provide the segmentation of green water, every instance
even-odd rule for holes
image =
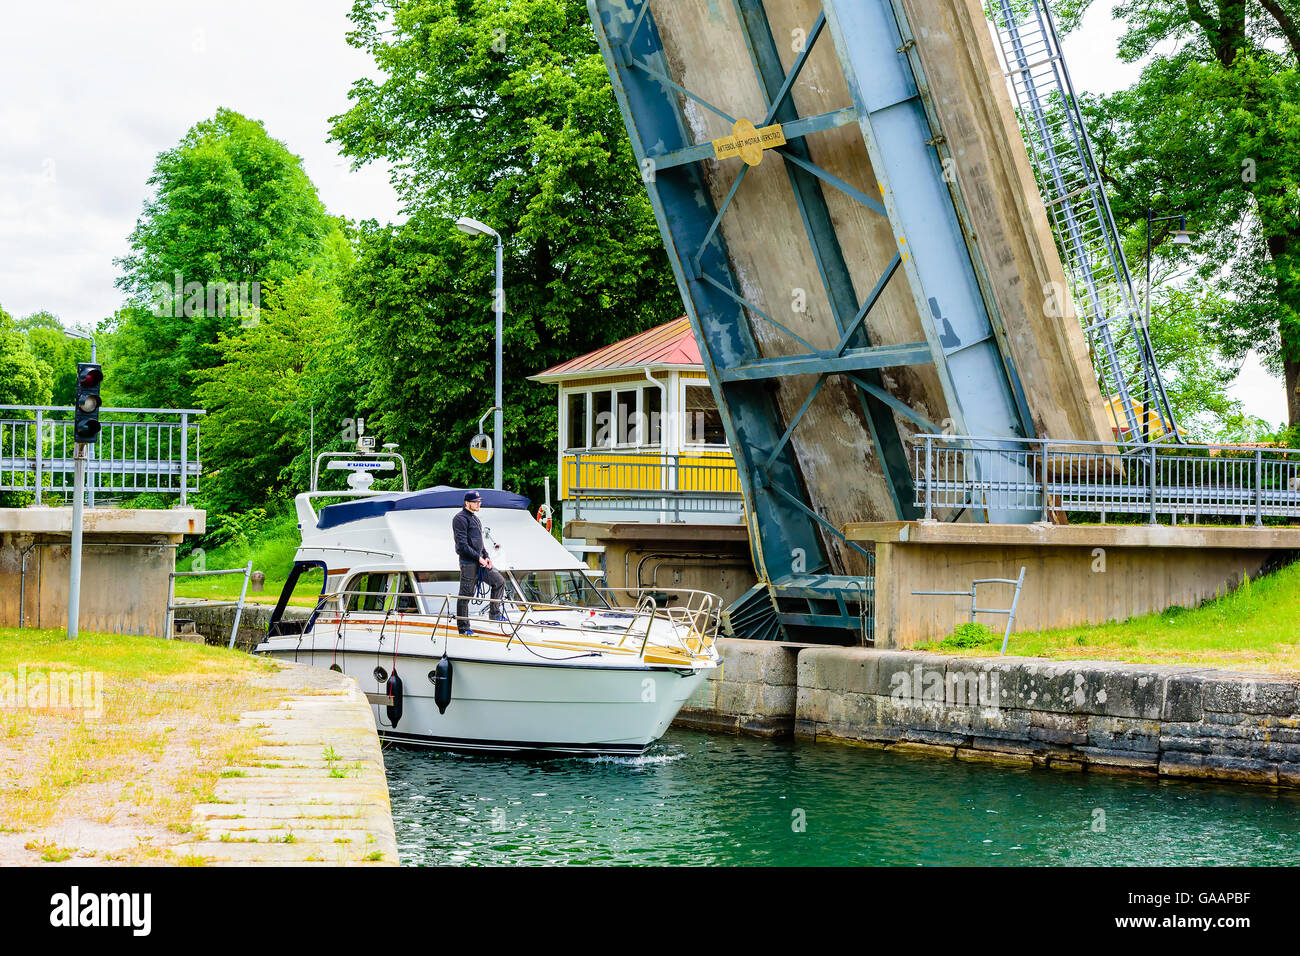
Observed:
[[[1259,865],[1300,863],[1300,799],[1291,793],[1030,769],[1012,769],[823,744],[776,742],[673,730],[644,756],[530,761],[513,758],[441,754],[402,748],[384,750],[399,849],[404,864],[514,865],[519,864],[865,865]]]

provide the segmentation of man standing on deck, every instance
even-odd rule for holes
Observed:
[[[481,524],[477,514],[482,502],[481,496],[476,490],[465,493],[463,509],[452,519],[452,527],[460,571],[459,598],[457,605],[457,628],[462,635],[472,634],[468,616],[468,598],[474,595],[481,572],[490,589],[489,619],[496,621],[505,621],[501,608],[501,601],[505,588],[505,577],[494,568],[484,545]]]

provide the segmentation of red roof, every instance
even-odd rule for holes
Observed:
[[[688,318],[682,317],[557,365],[531,377],[538,380],[611,370],[638,368],[657,365],[702,366],[702,359]]]

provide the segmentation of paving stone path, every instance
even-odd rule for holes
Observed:
[[[200,857],[215,865],[395,865],[399,863],[383,758],[371,707],[353,679],[327,670],[286,662],[280,675],[299,690],[274,710],[246,712],[240,723],[260,729],[260,744],[245,765],[229,768],[217,784],[215,802],[194,807],[194,821],[199,841],[175,846],[176,853]]]

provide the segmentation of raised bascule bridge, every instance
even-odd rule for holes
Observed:
[[[588,0],[589,11],[737,463],[757,584],[727,611],[736,636],[900,647],[945,635],[977,607],[1010,610],[1011,585],[977,581],[1019,579],[1016,630],[1118,619],[1210,598],[1300,547],[1298,460],[1281,450],[1188,444],[1174,421],[1049,9],[1039,0],[825,0]]]

